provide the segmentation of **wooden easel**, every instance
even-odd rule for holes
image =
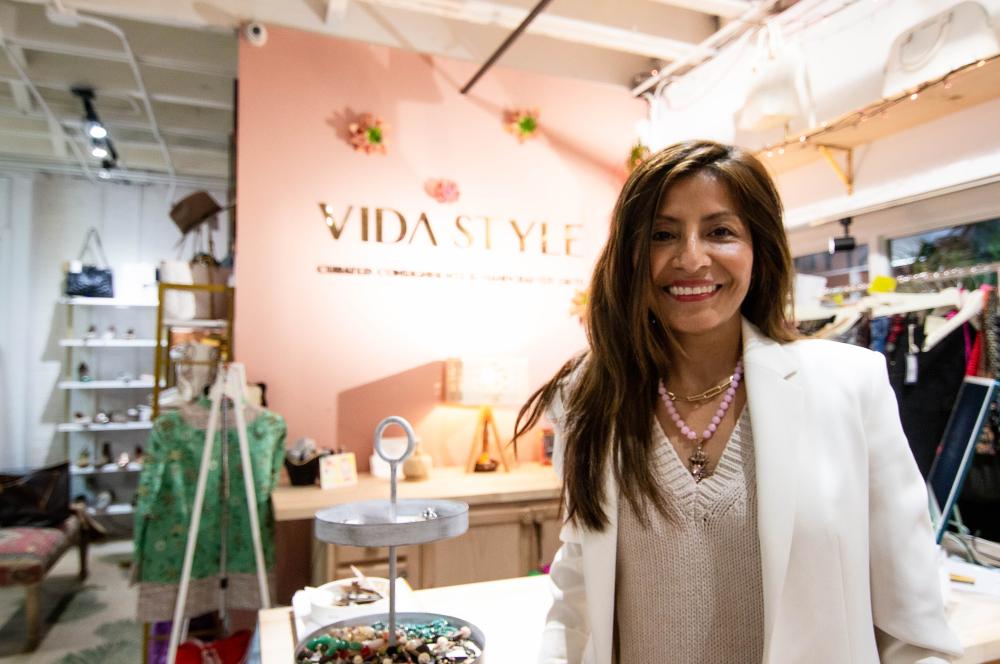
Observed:
[[[501,439],[497,429],[491,406],[482,404],[479,409],[479,414],[466,467],[466,472],[474,472],[477,461],[482,454],[490,454],[490,448],[494,447],[505,472],[510,472],[510,464],[501,443]]]
[[[219,417],[222,400],[227,397],[232,401],[237,428],[241,461],[255,557],[255,562],[262,608],[270,608],[270,599],[262,546],[256,496],[250,458],[245,415],[245,400],[246,386],[245,367],[238,363],[221,363],[215,381],[210,393],[211,406],[189,530],[178,593],[176,598],[168,650],[168,662],[174,662],[180,640],[187,596],[190,584],[192,567],[214,444],[215,435],[219,427]]]

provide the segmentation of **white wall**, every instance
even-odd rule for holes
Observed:
[[[32,192],[32,177],[21,174],[0,174],[0,467],[20,466],[24,464],[23,445],[13,442],[26,440],[24,414],[26,401],[23,385],[27,369],[27,356],[19,350],[27,346],[27,327],[24,323],[24,314],[28,308],[28,295],[19,276],[28,273]]]
[[[56,433],[55,426],[64,419],[64,395],[55,383],[76,369],[64,368],[64,351],[57,343],[66,333],[66,307],[57,303],[63,288],[63,263],[77,256],[88,228],[98,228],[112,268],[127,262],[153,262],[178,256],[180,234],[169,217],[168,186],[94,183],[75,177],[37,174],[0,177],[0,195],[7,193],[9,199],[0,206],[0,312],[0,438],[0,466],[35,465],[65,458],[65,434]],[[153,309],[141,313],[98,307],[89,312],[77,308],[77,319],[92,316],[101,330],[115,323],[120,334],[126,325],[136,325],[141,336],[153,334]],[[123,367],[140,367],[136,372],[152,372],[152,350],[130,349],[122,351],[90,351],[93,365],[107,377]],[[102,394],[102,406],[123,407],[136,401],[138,394]],[[228,222],[222,214],[216,237],[217,256],[225,250]],[[76,395],[73,407],[88,411],[87,395]],[[209,190],[219,203],[226,201],[226,192]],[[189,194],[193,189],[178,187],[174,200]],[[75,435],[73,454],[86,439]],[[74,365],[86,356],[80,351],[74,355]]]

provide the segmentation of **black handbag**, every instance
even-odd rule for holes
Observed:
[[[69,498],[70,488],[69,462],[59,464],[44,468],[24,471],[0,471],[0,527],[53,527],[62,524],[71,514]]]
[[[92,240],[95,246],[94,257],[99,260],[99,264],[83,264],[78,271],[70,270],[66,276],[65,295],[70,296],[110,298],[114,297],[113,280],[113,272],[104,253],[99,234],[95,228],[90,228],[87,233],[78,259],[81,263],[90,249]]]

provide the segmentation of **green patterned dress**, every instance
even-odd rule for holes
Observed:
[[[132,578],[139,583],[138,620],[148,622],[171,619],[180,578],[207,426],[208,401],[202,401],[162,415],[154,423],[140,479],[134,531],[135,562]],[[199,530],[185,615],[193,616],[218,609],[222,553],[224,547],[227,582],[226,605],[232,608],[258,608],[260,604],[253,545],[235,419],[230,415],[228,430],[228,499],[223,498],[221,430],[216,436]],[[264,556],[273,594],[274,538],[274,517],[269,494],[276,485],[284,455],[286,427],[283,417],[267,410],[247,409],[247,432]]]

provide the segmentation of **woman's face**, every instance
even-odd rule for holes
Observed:
[[[653,224],[650,248],[651,277],[657,309],[661,320],[676,334],[683,335],[707,333],[737,322],[741,305],[749,289],[753,262],[753,251],[749,228],[739,216],[726,186],[710,172],[700,172],[676,182],[665,192],[664,199]]]

